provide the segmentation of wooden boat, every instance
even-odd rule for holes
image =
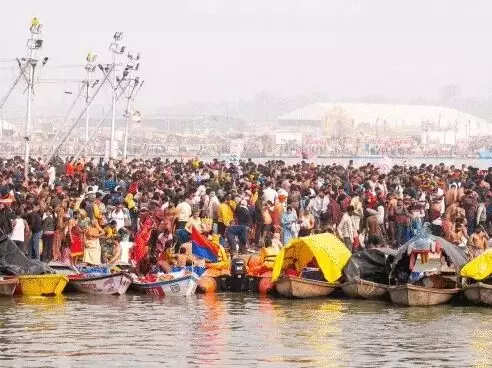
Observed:
[[[449,289],[445,289],[429,288],[410,284],[406,284],[397,286],[390,286],[388,290],[392,302],[399,305],[408,306],[429,306],[443,304],[449,302],[454,295],[458,293],[461,290],[457,288]]]
[[[340,285],[344,293],[349,297],[353,298],[374,299],[378,299],[386,297],[388,294],[388,286],[381,284],[365,280],[359,279],[355,279],[355,280],[344,283]]]
[[[338,284],[292,276],[288,276],[284,275],[274,282],[275,290],[281,295],[286,297],[305,298],[310,298],[326,296],[332,293],[340,285]]]
[[[199,277],[194,273],[185,271],[181,271],[163,275],[162,277],[154,282],[150,282],[132,281],[132,289],[138,292],[161,297],[168,296],[189,296],[195,294]]]
[[[84,293],[102,295],[122,295],[126,293],[131,284],[132,280],[128,274],[124,272],[120,272],[116,273],[106,275],[94,276],[88,274],[69,275],[69,280],[70,284],[76,291]]]
[[[34,296],[45,296],[60,295],[63,291],[68,282],[67,276],[59,274],[47,274],[43,275],[18,275],[19,284],[14,293],[18,294]]]
[[[7,296],[11,297],[14,293],[19,282],[18,278],[11,278],[3,279],[5,278],[0,278],[0,295],[3,296]]]
[[[468,300],[476,304],[488,305],[492,305],[492,285],[480,282],[469,285],[464,285],[463,290],[465,295]]]

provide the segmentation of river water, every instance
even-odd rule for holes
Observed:
[[[394,306],[386,302],[342,299],[292,300],[273,299],[250,294],[215,294],[175,299],[169,298],[157,299],[147,296],[133,295],[94,297],[79,294],[52,298],[38,297],[23,297],[0,300],[0,366],[5,367],[269,367],[492,367],[492,309],[479,307],[441,306],[426,308],[407,308]]]

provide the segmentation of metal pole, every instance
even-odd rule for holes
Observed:
[[[12,92],[22,77],[23,77],[26,70],[29,65],[27,62],[26,65],[22,68],[21,69],[18,76],[14,82],[11,87],[3,97],[0,103],[0,109],[2,109],[4,104],[5,104],[9,97]]]
[[[116,53],[117,52],[113,51],[113,65],[112,86],[113,90],[112,93],[112,117],[111,126],[110,145],[110,149],[109,158],[113,157],[114,147],[115,132],[116,114]]]
[[[99,122],[96,126],[96,127],[90,136],[88,140],[84,145],[85,146],[81,147],[71,162],[75,162],[80,155],[85,149],[88,144],[89,141],[92,141],[93,138],[108,116],[111,111],[112,110],[108,110],[104,116]],[[115,99],[118,100],[123,94],[125,90],[124,88],[118,97]],[[109,75],[109,74],[110,73],[106,74]]]
[[[129,126],[130,104],[131,96],[127,98],[127,102],[125,116],[125,130],[124,141],[123,158],[125,159],[127,158],[128,138],[129,130]]]
[[[47,162],[50,162],[53,158],[63,143],[64,143],[75,127],[81,119],[83,117],[88,105],[86,105],[75,122],[71,125],[69,129],[58,145],[56,147]],[[89,105],[93,101],[101,89],[102,87],[108,79],[113,69],[114,68],[111,68],[109,73],[107,73],[95,92],[89,100],[88,103]]]
[[[85,131],[85,143],[87,143],[89,139],[89,110],[90,106],[89,102],[89,98],[90,78],[90,74],[91,74],[90,70],[87,70],[86,97],[86,106],[87,104],[86,111]]]
[[[32,92],[33,88],[33,81],[34,67],[32,59],[32,49],[29,48],[28,58],[27,59],[27,63],[29,64],[28,75],[27,103],[26,121],[25,128],[25,135],[24,139],[25,143],[24,169],[24,174],[25,180],[27,180],[29,171],[29,152],[30,148],[29,141],[29,135],[31,128],[31,121],[32,117],[31,112]]]
[[[124,158],[127,159],[128,142],[129,128],[130,102],[135,100],[136,96],[140,90],[144,82],[144,80],[140,81],[131,77],[130,78],[130,82],[128,83],[133,83],[133,86],[130,92],[127,96],[127,104],[125,118],[125,126],[124,149]],[[132,70],[129,72],[132,73]]]
[[[73,162],[75,162],[80,155],[86,148],[90,140],[91,142],[93,138],[99,129],[107,118],[111,112],[111,110],[108,110],[102,119],[99,121],[94,130],[88,138],[88,139],[84,145],[79,150],[74,157],[72,161]]]
[[[81,95],[84,88],[84,84],[82,84],[77,95],[68,110],[62,121],[63,123],[67,123],[70,118],[72,111],[76,105],[77,102]],[[53,138],[50,151],[54,153],[56,139],[57,139],[60,132],[60,130],[58,130]]]

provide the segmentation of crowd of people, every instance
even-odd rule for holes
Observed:
[[[244,134],[237,134],[233,137],[216,134],[201,135],[167,134],[154,133],[149,136],[129,136],[128,156],[135,157],[154,157],[158,156],[177,157],[186,157],[190,158],[194,156],[225,157],[235,152],[239,141],[240,149],[244,157],[300,157],[307,153],[311,157],[317,156],[336,157],[352,157],[385,156],[402,158],[421,157],[467,157],[474,156],[478,158],[479,152],[491,150],[492,141],[491,137],[474,137],[470,139],[457,141],[457,144],[444,144],[440,142],[430,141],[424,144],[420,136],[389,136],[368,134],[353,135],[337,138],[299,134],[296,140],[276,142],[276,134],[267,134],[259,136]],[[24,147],[24,141],[22,136],[5,137],[0,148],[0,155],[6,156],[23,155]],[[46,144],[47,141],[53,144],[53,137],[44,134],[32,137],[30,144],[30,148],[32,155],[40,156],[50,154],[52,144]],[[104,135],[93,139],[85,149],[86,156],[105,156],[109,148],[107,139]],[[60,149],[59,153],[64,156],[75,155],[84,145],[84,137],[71,137]],[[122,142],[120,141],[118,150],[122,151]]]
[[[393,166],[386,175],[372,163],[356,168],[351,160],[347,165],[318,165],[306,162],[288,165],[282,161],[272,161],[260,164],[248,159],[235,164],[217,160],[203,162],[196,158],[185,161],[159,159],[103,160],[81,158],[76,162],[59,158],[49,163],[31,158],[29,174],[25,179],[22,159],[0,159],[0,233],[9,237],[29,257],[47,262],[54,260],[69,263],[85,262],[93,265],[117,263],[121,257],[121,242],[134,241],[131,259],[136,262],[151,258],[158,262],[173,253],[185,264],[193,257],[183,248],[194,231],[216,238],[220,246],[232,253],[254,252],[273,245],[280,248],[296,237],[326,232],[333,233],[341,239],[351,252],[363,247],[398,247],[419,233],[424,223],[430,223],[433,233],[458,246],[467,248],[470,258],[481,254],[487,247],[492,228],[492,168],[482,170],[464,165],[458,167],[441,165]]]

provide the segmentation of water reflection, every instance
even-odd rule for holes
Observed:
[[[426,308],[398,308],[388,303],[359,300],[335,299],[298,300],[273,299],[247,294],[212,294],[187,298],[158,298],[136,295],[98,297],[78,294],[54,298],[17,298],[0,300],[0,360],[8,360],[7,366],[26,366],[81,367],[122,365],[136,367],[189,366],[222,367],[244,366],[281,367],[287,366],[302,367],[385,366],[391,367],[430,366],[463,367],[468,366],[483,367],[492,366],[489,354],[492,349],[492,311],[488,308],[445,306]]]
[[[322,304],[315,311],[313,318],[312,334],[310,335],[308,340],[319,354],[318,357],[318,363],[324,367],[339,367],[344,360],[343,350],[340,347],[342,330],[338,322],[343,318],[345,307],[341,301],[331,300],[329,302]]]
[[[490,354],[492,350],[492,322],[490,319],[492,316],[489,309],[486,314],[480,316],[480,323],[477,323],[474,328],[471,335],[471,345],[475,352],[477,357],[475,362],[473,366],[475,368],[484,368],[492,366],[492,358]]]
[[[192,352],[190,355],[190,363],[195,363],[201,366],[206,367],[214,366],[214,363],[219,359],[221,351],[224,350],[227,331],[223,328],[224,323],[225,307],[224,303],[220,297],[214,293],[210,293],[201,297],[200,300],[202,302],[203,312],[199,317],[199,322],[197,326],[197,333],[191,338],[190,345]]]

